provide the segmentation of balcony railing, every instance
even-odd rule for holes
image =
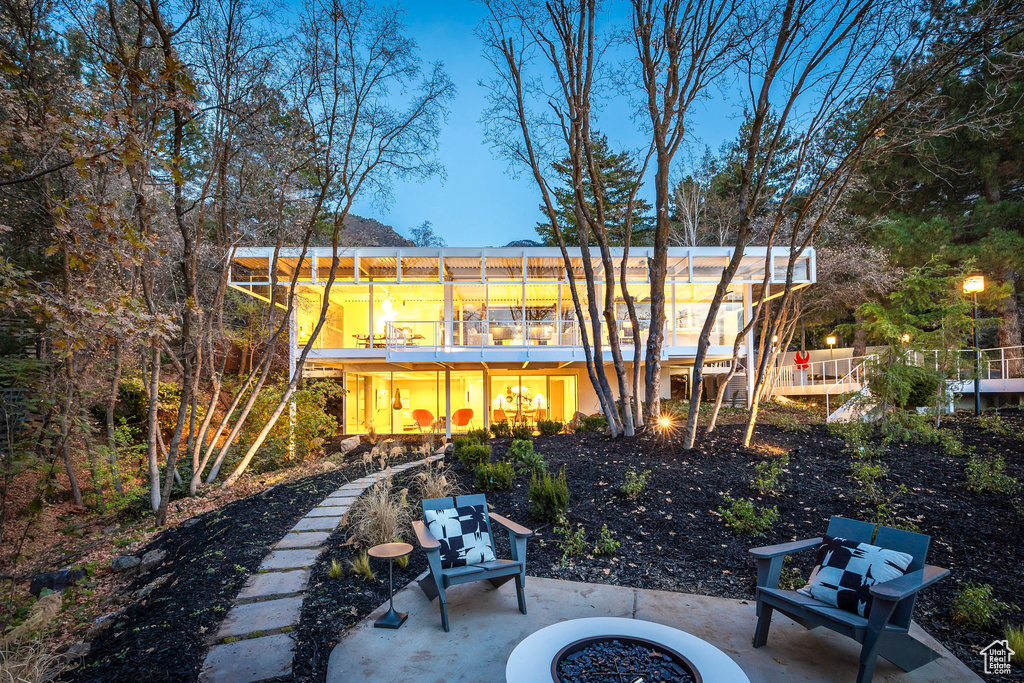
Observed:
[[[515,321],[394,321],[386,323],[384,345],[388,350],[434,350],[451,347],[467,348],[502,347],[573,347],[582,345],[578,320]],[[616,330],[621,344],[631,347],[633,340],[631,327],[628,320],[618,322]],[[607,326],[603,326],[603,344],[609,343]],[[647,329],[642,330],[642,340],[646,343]]]

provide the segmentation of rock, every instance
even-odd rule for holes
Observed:
[[[322,462],[320,467],[325,471],[330,471],[336,469],[337,465],[329,460]]]
[[[62,570],[40,574],[34,577],[30,585],[29,592],[38,598],[43,588],[46,588],[56,592],[59,592],[69,587],[86,575],[85,571],[81,569],[62,569]]]
[[[170,575],[164,575],[156,579],[134,593],[135,597],[141,599],[148,597],[154,590],[164,584]]]
[[[358,447],[360,443],[360,436],[352,436],[342,440],[338,447],[338,452],[344,455]]]
[[[141,560],[139,558],[132,556],[117,556],[112,559],[111,564],[111,569],[116,572],[122,572],[136,568],[141,564]]]
[[[141,560],[140,572],[144,573],[155,567],[163,562],[168,554],[165,550],[155,549],[146,553]]]
[[[64,654],[68,657],[74,659],[81,659],[87,656],[92,648],[89,642],[77,642],[68,647]]]
[[[34,633],[42,631],[61,611],[62,603],[61,593],[50,593],[40,598],[31,606],[28,618],[5,636],[3,640],[7,642],[18,642]]]
[[[106,527],[101,531],[102,535],[108,535],[116,533],[119,529],[119,527],[115,525]]]
[[[198,523],[199,519],[197,517],[193,517],[188,519],[181,522],[180,525],[182,527],[190,527],[197,523]]]
[[[84,641],[91,642],[104,633],[113,626],[116,621],[115,617],[123,613],[122,609],[99,616],[94,620],[94,624],[87,632],[84,637]]]

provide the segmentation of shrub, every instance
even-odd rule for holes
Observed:
[[[771,424],[787,432],[805,432],[810,429],[809,425],[800,422],[796,416],[785,414],[781,414],[776,416],[771,420]]]
[[[363,551],[354,560],[350,562],[350,568],[353,573],[361,577],[366,581],[373,581],[376,577],[371,565],[367,552]]]
[[[467,432],[467,436],[479,443],[486,443],[489,439],[489,434],[487,430],[482,428]]]
[[[514,425],[511,429],[511,435],[514,440],[528,440],[532,439],[533,433],[533,429],[526,423]]]
[[[539,420],[537,423],[537,428],[541,435],[548,436],[556,435],[562,431],[564,427],[564,423],[556,420]]]
[[[473,442],[463,447],[457,456],[465,468],[469,470],[475,470],[488,463],[490,460],[492,449],[489,444],[481,444]]]
[[[745,499],[732,499],[727,493],[724,497],[724,501],[728,507],[720,507],[719,511],[729,526],[738,533],[755,536],[763,536],[779,518],[776,506],[763,508],[759,513],[756,509],[752,501]]]
[[[341,577],[343,573],[343,568],[340,562],[336,559],[332,559],[330,566],[328,570],[328,577],[332,579],[337,579]]]
[[[626,472],[624,481],[620,489],[627,498],[636,499],[646,486],[651,474],[651,470],[646,470],[639,473],[634,467],[630,467]]]
[[[1010,649],[1014,651],[1013,661],[1019,664],[1024,664],[1024,625],[1016,625],[1018,626],[1007,625],[1004,632],[1004,636]]]
[[[476,478],[475,483],[478,490],[485,491],[507,490],[512,487],[513,479],[513,469],[511,464],[505,461],[485,464],[476,470]]]
[[[550,522],[556,522],[559,518],[567,510],[569,495],[564,466],[557,476],[553,477],[550,473],[546,472],[539,476],[535,473],[531,479],[528,496],[532,505],[533,513],[539,519]]]
[[[511,445],[507,454],[513,464],[517,466],[521,472],[542,473],[546,471],[546,464],[542,455],[534,451],[532,440],[514,440]]]
[[[594,550],[595,554],[611,555],[615,554],[621,545],[619,541],[615,539],[605,523],[603,524],[596,544]]]
[[[457,495],[460,491],[457,480],[449,468],[444,465],[441,460],[433,462],[425,462],[422,470],[416,476],[421,499],[442,498]]]
[[[604,432],[608,427],[607,419],[602,415],[595,415],[591,416],[583,417],[575,427],[575,432]]]
[[[454,436],[452,440],[453,446],[453,452],[456,457],[460,456],[462,449],[468,446],[479,444],[481,442],[468,435],[460,435],[458,436]]]
[[[562,566],[567,566],[570,557],[585,554],[588,548],[584,527],[578,523],[574,531],[570,526],[565,517],[561,516],[558,520],[558,524],[554,529],[555,534],[562,537],[560,544],[562,548],[562,555],[561,562]]]
[[[369,547],[402,539],[411,519],[411,507],[406,500],[407,490],[395,491],[390,479],[383,479],[372,486],[354,503],[349,514],[349,524],[352,530],[349,535],[349,542],[358,544],[363,547]]]
[[[977,493],[989,492],[996,493],[1013,493],[1020,487],[1017,479],[1005,473],[1005,462],[1001,455],[987,457],[973,454],[969,459],[965,469],[965,473],[968,489]]]
[[[755,475],[751,482],[751,486],[762,494],[775,496],[782,492],[785,487],[781,480],[785,469],[789,464],[790,460],[788,454],[784,454],[777,458],[769,460],[764,460],[755,464]]]
[[[510,438],[512,435],[512,429],[510,424],[506,421],[492,423],[490,426],[491,433],[496,438]]]
[[[954,622],[962,626],[978,630],[984,630],[994,623],[998,614],[1002,612],[1019,610],[1016,606],[997,600],[993,595],[993,587],[988,584],[964,583],[954,594],[951,610]]]

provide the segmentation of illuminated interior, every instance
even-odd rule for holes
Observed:
[[[346,433],[363,433],[371,431],[390,433],[445,431],[445,376],[443,371],[347,373]],[[450,371],[451,390],[452,432],[463,432],[484,427],[483,371]]]

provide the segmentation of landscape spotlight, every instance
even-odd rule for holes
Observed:
[[[668,415],[662,415],[659,420],[660,427],[663,429],[669,429],[672,425],[672,418]]]

